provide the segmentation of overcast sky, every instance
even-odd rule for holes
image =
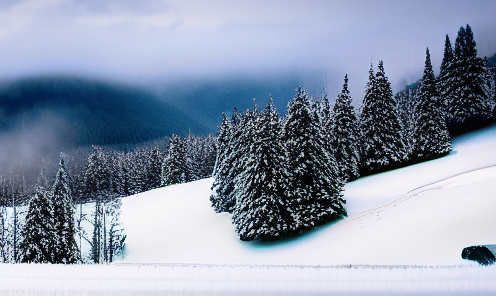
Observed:
[[[353,97],[362,97],[371,61],[376,67],[379,60],[384,60],[385,71],[396,90],[422,76],[426,46],[430,49],[436,75],[441,63],[446,33],[454,43],[459,26],[472,25],[480,56],[496,54],[496,0],[444,1],[335,1],[209,0],[179,0],[175,1],[149,0],[134,1],[128,0],[0,0],[0,78],[14,78],[26,75],[53,73],[81,74],[144,83],[149,79],[243,73],[255,73],[284,71],[291,69],[312,70],[316,73],[328,73],[327,82],[331,91],[340,91],[344,74],[348,73]]]

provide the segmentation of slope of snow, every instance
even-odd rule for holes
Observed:
[[[211,179],[157,189],[123,199],[122,217],[127,235],[126,257],[119,263],[111,265],[56,265],[0,264],[0,295],[326,295],[330,294],[349,295],[496,295],[496,266],[480,267],[474,262],[461,259],[461,251],[465,246],[496,243],[496,155],[493,151],[496,146],[496,125],[489,128],[455,139],[453,152],[444,158],[381,174],[360,179],[346,185],[344,195],[348,202],[349,217],[307,233],[301,237],[276,243],[241,242],[235,234],[230,215],[215,213],[209,205]]]
[[[125,263],[173,263],[291,265],[388,264],[397,265],[477,265],[461,258],[461,250],[469,245],[496,243],[496,154],[492,151],[496,145],[496,125],[488,128],[455,139],[453,152],[443,158],[397,170],[360,179],[346,185],[344,193],[349,217],[307,233],[298,238],[273,243],[241,242],[237,237],[229,214],[213,212],[209,200],[211,179],[162,188],[123,199],[122,217],[127,235]]]

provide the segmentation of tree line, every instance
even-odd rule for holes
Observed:
[[[423,77],[415,86],[393,97],[391,85],[385,73],[383,61],[379,62],[376,73],[371,65],[362,105],[358,111],[354,110],[346,76],[342,91],[337,97],[332,109],[327,95],[313,100],[301,86],[288,104],[286,114],[282,117],[276,112],[271,98],[263,111],[255,107],[241,114],[235,108],[231,118],[224,113],[218,136],[218,152],[213,177],[212,193],[210,200],[215,211],[232,213],[232,221],[241,240],[272,240],[293,235],[347,215],[344,200],[341,193],[344,184],[357,178],[444,156],[451,152],[451,136],[486,125],[494,120],[494,69],[490,69],[477,54],[476,46],[471,29],[468,24],[466,28],[460,27],[453,51],[447,35],[444,57],[438,78],[434,75],[429,51],[427,47]]]
[[[59,165],[52,182],[43,170],[32,192],[20,178],[1,179],[0,212],[0,262],[45,263],[101,263],[112,262],[118,256],[122,255],[126,236],[120,220],[121,198],[163,186],[210,177],[214,166],[216,151],[216,139],[213,135],[203,136],[190,135],[183,137],[174,135],[168,140],[166,145],[156,145],[127,151],[106,150],[102,147],[94,146],[86,158],[76,157],[70,170],[66,166],[64,158],[61,153]],[[90,246],[89,254],[83,254],[82,247],[83,241]],[[86,214],[82,207],[90,208]]]

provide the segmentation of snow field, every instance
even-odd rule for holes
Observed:
[[[446,157],[389,172],[363,178],[347,184],[344,191],[349,217],[306,233],[300,237],[272,243],[252,242],[243,242],[238,239],[228,213],[214,213],[209,202],[211,179],[204,180],[161,188],[123,199],[122,218],[127,235],[125,263],[189,263],[198,264],[323,265],[357,264],[384,265],[478,265],[461,258],[463,248],[471,245],[496,243],[496,165],[496,156],[492,151],[496,144],[496,125],[488,128],[455,139],[453,152]]]
[[[110,265],[74,265],[70,266],[56,265],[12,265],[0,265],[0,295],[192,295],[325,295],[330,291],[344,295],[412,295],[424,294],[449,295],[493,295],[496,290],[496,282],[494,278],[496,267],[425,267],[407,266],[399,267],[377,266],[336,266],[332,267],[304,266],[185,265],[178,264],[164,265],[126,265],[122,266]]]

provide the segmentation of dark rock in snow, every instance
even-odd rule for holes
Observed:
[[[496,249],[496,245],[489,245],[485,246],[472,246],[464,248],[462,252],[462,259],[472,260],[477,262],[482,265],[490,265],[496,263],[496,258],[494,252]]]

